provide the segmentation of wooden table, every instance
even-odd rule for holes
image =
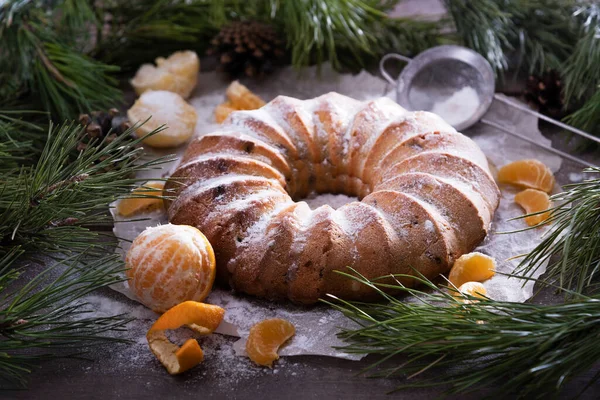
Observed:
[[[28,391],[0,391],[0,398],[29,399],[159,399],[163,398],[218,399],[294,398],[311,399],[331,398],[366,399],[390,399],[386,393],[405,381],[401,378],[387,379],[368,379],[357,374],[375,360],[375,357],[368,357],[359,362],[316,356],[300,356],[287,358],[283,364],[274,370],[265,370],[247,377],[242,376],[232,385],[230,379],[223,379],[223,371],[211,371],[211,364],[207,362],[178,377],[170,377],[156,360],[138,364],[134,360],[125,368],[119,355],[127,345],[114,345],[101,351],[94,351],[94,359],[88,362],[66,359],[43,363],[31,376],[30,387]],[[560,395],[560,398],[570,398],[576,395],[600,369],[600,363],[589,372],[571,381]],[[443,388],[397,391],[392,397],[415,399],[428,399],[441,395]],[[557,176],[560,184],[570,183],[569,174],[581,172],[580,166],[565,160]],[[542,127],[542,131],[552,138],[554,147],[573,152],[566,144],[563,135],[551,128]],[[580,399],[595,399],[600,397],[600,381],[588,389]],[[551,291],[544,291],[535,301],[543,304],[560,301]],[[403,3],[403,12],[421,8],[422,4],[414,0]],[[588,160],[600,163],[600,152],[591,152],[581,155]],[[480,399],[485,392],[468,395],[455,396],[461,399]],[[397,365],[402,359],[393,359],[387,365]],[[115,293],[107,292],[108,296],[120,296]],[[427,0],[427,4],[437,1]]]
[[[151,358],[141,363],[134,360],[123,360],[121,355],[128,345],[119,344],[92,351],[92,361],[65,359],[45,362],[31,375],[30,388],[26,391],[0,391],[0,398],[31,399],[103,399],[122,398],[126,399],[187,398],[217,398],[240,399],[269,398],[348,398],[367,399],[390,398],[386,393],[405,381],[401,378],[387,379],[371,379],[356,375],[377,358],[369,357],[359,362],[316,356],[304,356],[288,357],[274,370],[265,369],[249,375],[232,378],[222,364],[217,371],[208,361],[179,377],[170,377],[156,360]],[[600,372],[600,363],[589,372],[571,381],[559,397],[570,398],[577,394],[594,374]],[[428,399],[441,394],[442,388],[395,392],[394,397],[417,399]],[[569,175],[581,172],[581,167],[565,159],[557,177],[560,184],[570,183]],[[542,125],[542,131],[553,140],[553,145],[564,150],[569,150],[560,131]],[[545,291],[534,301],[545,304],[562,300],[550,291]],[[594,399],[600,397],[600,383],[598,382],[585,392],[581,399]],[[591,150],[581,156],[591,161],[600,161],[600,153]],[[129,301],[117,293],[107,290],[105,295],[117,297],[122,301]],[[482,392],[466,396],[460,396],[455,398],[481,398]],[[403,360],[393,359],[387,365],[397,365]],[[234,367],[230,374],[237,373]]]

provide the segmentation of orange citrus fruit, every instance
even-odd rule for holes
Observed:
[[[527,188],[538,189],[550,193],[554,187],[555,179],[551,170],[540,161],[533,159],[525,159],[510,163],[501,167],[498,173],[498,182],[511,184]]]
[[[523,208],[527,214],[542,212],[551,208],[552,204],[548,195],[548,194],[539,190],[531,189],[527,189],[519,193],[514,197],[515,202]],[[535,226],[547,220],[552,212],[548,211],[546,212],[525,217],[525,222],[530,226]]]
[[[485,298],[487,291],[481,282],[466,282],[458,288],[458,292],[455,292],[455,296],[468,295],[474,297],[481,298]],[[461,300],[465,303],[469,303],[472,301],[464,298]]]
[[[160,57],[155,60],[156,66],[149,64],[143,64],[137,71],[135,76],[130,82],[138,95],[140,95],[149,90],[164,90],[176,93],[184,98],[188,98],[197,84],[197,80],[200,67],[200,63],[197,54],[192,51],[177,51],[167,58]]]
[[[464,282],[475,281],[479,282],[484,281],[494,276],[496,267],[494,258],[478,252],[471,252],[473,253],[464,254],[455,261],[448,277],[449,281],[458,289]]]
[[[202,301],[207,297],[212,287],[216,272],[214,251],[205,236],[197,229],[191,226],[166,224],[145,229],[133,242],[126,256],[127,275],[129,279],[129,286],[140,302],[157,312],[163,312],[180,303],[187,300]]]
[[[215,109],[214,113],[216,122],[221,124],[233,111],[240,110],[252,110],[260,108],[265,105],[265,101],[237,81],[233,81],[226,90],[227,101],[218,105]]]
[[[279,358],[277,352],[279,348],[295,334],[295,330],[294,325],[287,321],[279,318],[270,319],[264,320],[251,327],[248,339],[246,345],[246,351],[250,359],[259,365],[264,366],[271,366],[273,362]]]
[[[127,217],[134,215],[141,212],[146,212],[161,208],[163,203],[161,198],[153,197],[148,196],[161,196],[164,185],[164,181],[151,181],[133,190],[130,197],[120,200],[117,204],[116,209],[118,214]]]
[[[214,113],[216,122],[218,123],[222,123],[232,112],[237,110],[233,105],[231,102],[227,101],[226,102],[219,104],[215,109]]]
[[[162,148],[179,146],[188,140],[194,133],[197,121],[197,114],[194,108],[190,105],[178,94],[167,91],[145,91],[127,112],[128,119],[133,123],[138,124],[144,123],[137,127],[135,133],[139,137],[144,137],[143,142],[150,146]],[[167,126],[165,129],[151,136],[145,137],[150,132],[157,129],[162,126]]]
[[[252,110],[260,108],[265,105],[265,101],[251,91],[245,86],[241,84],[237,81],[233,81],[226,90],[226,95],[233,108],[241,110]]]
[[[173,343],[166,337],[165,330],[173,330],[185,326],[203,334],[210,334],[218,327],[222,320],[225,312],[221,307],[192,301],[186,301],[170,309],[158,318],[146,335],[150,349],[171,375],[179,374],[193,367],[203,361],[204,354],[196,339],[189,339],[180,347]]]

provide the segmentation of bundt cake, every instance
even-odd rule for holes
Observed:
[[[217,258],[218,279],[228,283],[238,291],[275,300],[287,298],[299,303],[313,303],[327,292],[345,299],[367,299],[374,295],[371,289],[334,272],[351,267],[369,279],[391,274],[413,274],[413,268],[430,279],[447,271],[459,256],[470,251],[485,237],[499,201],[499,190],[492,177],[485,156],[472,140],[458,132],[436,115],[428,112],[409,112],[388,98],[361,102],[333,92],[314,99],[304,100],[280,96],[258,110],[233,112],[218,132],[199,137],[189,145],[179,165],[165,186],[169,222],[199,227],[213,245]],[[313,210],[302,199],[313,191],[320,193],[340,193],[357,196],[359,200],[335,209],[325,205]],[[400,279],[409,286],[412,279]]]

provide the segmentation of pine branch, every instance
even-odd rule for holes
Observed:
[[[568,116],[565,121],[573,126],[596,135],[600,136],[600,86],[599,86],[593,96],[586,101],[583,106],[573,113]]]
[[[118,340],[111,332],[122,330],[128,320],[122,316],[107,317],[85,316],[85,304],[78,303],[79,299],[98,289],[122,280],[123,262],[106,247],[115,243],[113,235],[102,241],[101,233],[90,230],[90,226],[113,223],[107,212],[109,203],[121,196],[128,195],[137,182],[134,177],[137,172],[156,166],[166,159],[147,161],[141,159],[142,150],[138,145],[142,139],[132,139],[133,127],[110,142],[92,142],[82,151],[77,151],[77,145],[84,133],[84,127],[68,123],[58,127],[50,125],[45,146],[33,162],[25,165],[8,157],[0,169],[0,217],[3,222],[0,226],[0,380],[24,384],[26,375],[42,359],[76,354],[78,347]],[[12,139],[0,143],[26,145],[27,141],[19,140],[18,134],[26,123],[6,112],[3,137]],[[52,255],[61,260],[31,279],[30,271],[16,266],[38,258],[40,254]],[[33,124],[32,128],[39,136],[39,127]]]
[[[373,0],[331,1],[288,1],[276,2],[265,0],[248,3],[229,1],[202,2],[198,1],[184,2],[161,1],[152,5],[146,0],[140,0],[133,2],[107,3],[101,14],[108,19],[107,34],[100,40],[96,55],[106,62],[119,64],[125,70],[137,68],[141,62],[146,62],[175,50],[190,48],[202,54],[212,38],[223,24],[238,19],[254,19],[274,25],[286,39],[294,66],[298,67],[330,61],[335,67],[356,70],[378,61],[385,52],[393,50],[413,54],[439,42],[444,24],[404,19],[389,19],[385,14],[399,1],[393,0],[382,2]]]
[[[124,330],[131,318],[121,315],[106,317],[89,316],[91,311],[81,299],[95,290],[123,280],[123,263],[117,255],[105,256],[89,262],[81,255],[63,260],[47,268],[39,276],[25,280],[21,278],[22,270],[15,270],[14,265],[21,252],[13,250],[0,259],[0,379],[6,383],[24,386],[26,382],[26,375],[44,359],[79,355],[84,348],[109,342],[122,342],[126,341],[108,333]]]
[[[454,0],[445,0],[446,6],[454,21],[458,33],[465,45],[477,51],[485,57],[500,75],[508,69],[513,55],[517,54],[517,70],[524,66],[531,74],[539,74],[548,69],[563,69],[567,60],[576,49],[576,45],[584,48],[590,44],[580,44],[584,24],[583,20],[587,18],[595,7],[592,2],[569,0],[519,0],[508,2],[501,0],[478,0],[474,1]]]
[[[137,126],[133,127],[109,143],[93,143],[81,152],[77,152],[77,144],[84,133],[83,126],[68,124],[58,128],[50,127],[47,144],[35,166],[20,168],[18,173],[11,174],[3,180],[3,195],[0,199],[0,217],[4,222],[0,229],[1,243],[5,246],[20,245],[40,251],[81,251],[87,248],[91,241],[97,241],[100,233],[89,230],[86,226],[108,225],[113,222],[106,212],[107,205],[129,192],[136,182],[135,173],[165,162],[165,158],[152,161],[140,162],[142,149],[136,146],[141,139],[131,140],[130,136]]]
[[[73,118],[82,111],[88,111],[92,109],[107,109],[119,103],[121,94],[116,87],[117,82],[111,75],[119,69],[84,56],[81,51],[85,45],[89,30],[96,22],[87,0],[69,0],[51,2],[42,6],[32,1],[21,0],[4,2],[0,7],[0,41],[3,45],[0,60],[0,71],[14,71],[0,82],[0,93],[13,95],[6,97],[14,102],[18,98],[20,104],[25,104],[30,108],[46,110],[59,120]]]
[[[372,44],[378,43],[372,28],[375,23],[382,21],[386,18],[385,14],[374,5],[372,1],[351,0],[347,1],[338,0],[326,2],[311,0],[302,2],[282,2],[276,5],[279,7],[273,10],[280,22],[285,22],[287,42],[291,50],[292,64],[296,66],[308,65],[312,62],[321,63],[328,59],[335,68],[339,68],[338,43],[353,43],[350,49],[354,51],[355,62],[362,63],[358,53],[373,54]]]
[[[579,33],[573,17],[576,2],[572,0],[522,0],[511,3],[515,6],[511,10],[511,17],[515,30],[511,32],[510,39],[513,45],[518,51],[519,60],[515,69],[520,70],[524,67],[529,74],[539,75],[550,69],[560,70],[563,64],[571,54],[579,38]]]
[[[340,350],[356,354],[380,354],[383,358],[362,372],[378,371],[370,375],[376,377],[405,376],[413,382],[400,386],[396,390],[414,387],[445,386],[449,393],[465,393],[494,386],[498,388],[490,395],[540,399],[557,393],[570,379],[587,370],[600,360],[600,349],[596,342],[600,334],[600,297],[584,297],[579,302],[545,306],[526,303],[496,301],[489,299],[482,300],[470,296],[454,297],[452,292],[438,287],[423,277],[417,279],[428,291],[407,288],[399,284],[386,285],[368,280],[353,270],[352,274],[340,273],[381,293],[383,303],[348,302],[333,297],[328,303],[359,324],[361,328],[341,330],[340,337],[349,344]],[[380,292],[383,287],[416,297],[416,302],[409,302]],[[376,369],[394,356],[404,356],[402,363],[387,369]],[[432,372],[431,378],[425,371]]]
[[[505,51],[514,49],[510,40],[511,32],[515,30],[514,22],[510,19],[511,15],[495,0],[477,0],[473,1],[455,0],[445,0],[446,7],[453,20],[457,32],[464,44],[483,55],[497,72],[504,72],[508,67],[508,57]]]
[[[557,280],[560,287],[572,290],[576,293],[581,293],[590,288],[600,275],[600,237],[597,230],[600,225],[600,179],[592,175],[592,177],[582,182],[564,186],[565,192],[552,196],[552,201],[557,205],[547,223],[552,225],[552,229],[544,237],[541,243],[532,251],[524,257],[516,271],[517,274],[526,275],[533,274],[544,262],[549,261],[546,271],[547,280]],[[595,174],[600,173],[600,169],[590,168],[583,173]]]
[[[203,54],[211,39],[221,25],[235,15],[240,15],[239,2],[230,0],[222,1],[183,1],[161,0],[157,1],[141,0],[127,1],[106,1],[100,10],[105,26],[100,32],[94,56],[111,64],[117,64],[126,72],[139,67],[140,63],[151,62],[158,56],[164,56],[176,50],[191,49]]]
[[[455,43],[455,37],[445,32],[449,22],[445,19],[438,21],[428,21],[416,19],[400,18],[386,18],[382,21],[373,24],[371,28],[375,39],[368,52],[354,49],[352,41],[337,40],[335,48],[339,62],[338,68],[349,70],[353,72],[358,72],[362,69],[368,68],[376,65],[384,54],[394,52],[409,56],[414,56],[427,49],[438,45]]]
[[[582,5],[575,10],[574,15],[580,23],[580,37],[572,53],[565,63],[563,70],[563,74],[565,82],[565,87],[564,94],[566,103],[575,102],[584,99],[600,85],[600,68],[598,68],[598,63],[600,59],[600,5],[596,4],[591,4],[586,6]]]

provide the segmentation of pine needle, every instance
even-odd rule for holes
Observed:
[[[26,385],[26,377],[43,359],[79,355],[84,348],[109,342],[124,342],[125,340],[107,333],[123,330],[132,319],[124,315],[106,317],[87,316],[91,311],[81,299],[98,289],[123,280],[123,263],[119,256],[113,254],[89,261],[82,255],[68,258],[46,268],[42,273],[23,284],[21,277],[23,271],[14,269],[18,255],[13,251],[0,258],[0,294],[0,380],[7,384]],[[15,290],[15,286],[22,286]]]
[[[600,5],[596,4],[592,4],[587,6],[582,5],[575,10],[574,15],[580,22],[580,31],[581,37],[578,41],[570,57],[566,60],[563,72],[565,83],[564,95],[566,104],[580,100],[585,99],[590,92],[596,90],[600,82],[600,68],[598,68],[598,62],[600,59]],[[588,117],[594,117],[590,113]]]
[[[545,262],[549,262],[546,271],[547,280],[552,281],[557,280],[560,287],[572,290],[576,293],[582,293],[593,286],[600,275],[600,236],[597,231],[600,224],[600,180],[596,174],[600,173],[600,169],[590,168],[583,171],[590,177],[582,182],[564,186],[565,191],[551,197],[552,201],[557,205],[547,223],[552,225],[551,229],[534,249],[524,257],[515,273],[522,275],[531,275]]]
[[[568,116],[564,121],[587,132],[600,136],[600,86],[599,86],[593,96],[586,101],[581,108]]]
[[[60,121],[76,117],[78,113],[95,109],[106,109],[118,105],[121,100],[121,93],[116,86],[118,82],[112,76],[119,68],[101,63],[86,56],[81,52],[89,36],[89,31],[97,22],[88,2],[84,0],[64,0],[41,5],[33,1],[21,0],[4,2],[0,7],[0,41],[2,45],[0,61],[0,92],[3,96],[3,101],[17,102],[31,108],[49,111],[53,117]]]
[[[18,135],[23,129],[30,129],[33,135],[41,135],[40,126],[21,121],[13,112],[0,113],[0,151],[6,151],[6,158],[0,153],[0,217],[3,222],[0,226],[0,380],[23,385],[26,381],[26,375],[43,359],[80,354],[82,347],[120,339],[113,333],[123,329],[129,318],[123,316],[101,317],[85,315],[85,306],[80,299],[98,289],[122,280],[123,261],[106,247],[115,244],[114,236],[89,229],[112,224],[107,205],[121,196],[127,196],[138,181],[134,177],[137,172],[152,168],[169,159],[165,158],[144,162],[141,157],[140,139],[132,139],[133,131],[139,126],[134,126],[110,142],[93,142],[82,151],[77,151],[77,143],[83,138],[84,128],[74,123],[67,123],[56,127],[51,124],[47,132],[46,143],[39,153],[32,151],[19,153],[29,142]],[[33,278],[23,266],[39,258],[41,253],[59,260],[53,267],[45,260],[46,269]],[[30,156],[28,162],[20,162],[18,158],[13,159],[11,151]]]
[[[389,356],[403,355],[401,364],[387,368],[380,366],[363,371],[373,377],[404,376],[409,382],[395,389],[400,390],[413,387],[444,386],[449,393],[468,393],[479,389],[498,388],[490,395],[540,399],[557,393],[570,379],[587,370],[600,360],[600,349],[596,342],[600,332],[600,297],[581,297],[579,302],[554,305],[541,305],[480,299],[467,295],[455,297],[452,290],[440,288],[422,276],[416,278],[426,289],[409,289],[399,284],[385,286],[401,294],[414,296],[416,300],[410,302],[387,295],[379,290],[383,285],[370,281],[352,269],[350,273],[339,272],[348,278],[378,290],[382,297],[382,303],[365,303],[344,301],[336,298],[326,302],[359,324],[359,328],[343,329],[339,335],[348,345],[339,349],[352,354],[378,354],[387,359],[386,364],[394,364]]]

